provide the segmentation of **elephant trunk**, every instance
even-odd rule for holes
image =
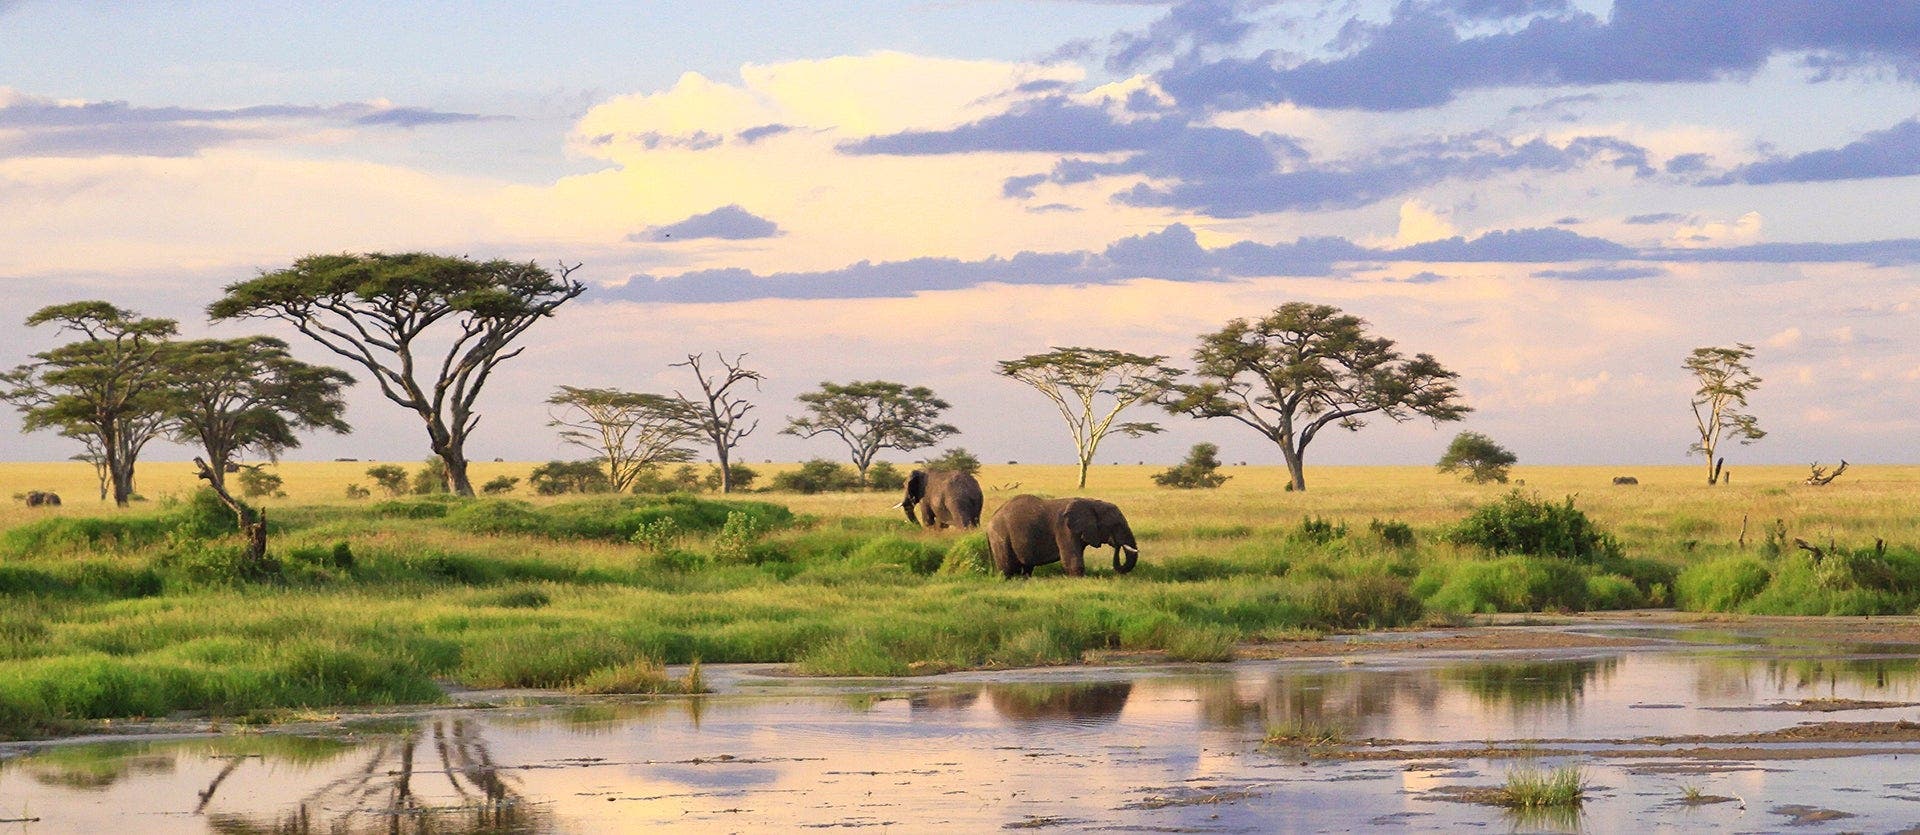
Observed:
[[[1129,529],[1113,541],[1114,552],[1113,559],[1113,566],[1116,573],[1123,574],[1130,572],[1136,565],[1138,554],[1137,544]]]

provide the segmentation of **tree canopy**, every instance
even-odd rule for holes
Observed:
[[[134,495],[134,472],[138,456],[147,443],[165,431],[169,378],[161,360],[178,328],[173,320],[145,317],[103,301],[80,301],[41,308],[25,320],[29,327],[53,324],[62,332],[78,333],[82,339],[33,355],[35,360],[0,376],[0,398],[12,403],[23,415],[23,431],[50,429],[83,442],[107,475],[115,504],[125,507]]]
[[[1747,407],[1749,396],[1763,380],[1753,375],[1748,364],[1753,356],[1752,345],[1739,343],[1731,347],[1696,347],[1682,366],[1695,376],[1698,386],[1691,403],[1699,439],[1689,447],[1689,452],[1704,454],[1708,471],[1708,485],[1721,482],[1723,460],[1717,456],[1724,439],[1735,439],[1744,446],[1766,436],[1755,417],[1742,411]]]
[[[1356,432],[1375,414],[1400,423],[1422,415],[1436,422],[1460,420],[1469,410],[1453,382],[1458,377],[1425,352],[1404,358],[1391,339],[1369,336],[1366,321],[1328,305],[1288,302],[1260,320],[1234,319],[1218,332],[1203,334],[1194,355],[1199,383],[1174,385],[1163,403],[1168,410],[1200,418],[1228,418],[1242,423],[1279,445],[1290,472],[1292,489],[1305,490],[1304,457],[1308,446],[1329,426]]]
[[[300,446],[296,431],[323,429],[344,434],[352,429],[343,418],[345,407],[343,390],[355,380],[339,369],[305,363],[292,358],[285,341],[265,335],[228,340],[199,340],[175,344],[164,359],[170,393],[167,414],[168,431],[180,442],[198,445],[206,454],[210,484],[218,493],[225,490],[225,474],[243,450],[253,450],[275,461],[281,451]]]
[[[598,455],[612,491],[628,492],[645,469],[661,463],[683,463],[693,460],[694,452],[681,445],[698,437],[698,418],[691,413],[691,407],[677,398],[605,388],[582,388],[562,385],[546,402],[556,408],[549,425],[559,428],[562,440]]]
[[[1180,372],[1162,364],[1167,358],[1085,347],[1055,348],[1051,351],[998,362],[997,373],[1032,387],[1054,403],[1065,420],[1077,451],[1079,487],[1085,488],[1089,470],[1101,441],[1113,431],[1133,437],[1163,431],[1158,424],[1150,422],[1116,422],[1120,414],[1131,406],[1160,397]]]
[[[482,261],[425,253],[308,255],[287,268],[227,286],[225,295],[207,308],[212,319],[265,318],[283,320],[328,349],[367,369],[385,398],[418,414],[426,425],[431,451],[446,464],[448,490],[472,496],[464,445],[480,419],[474,405],[493,370],[525,349],[514,344],[532,325],[584,291],[585,286],[569,277],[576,268],[562,265],[558,276],[535,264],[500,260]]]
[[[823,381],[819,391],[800,394],[797,399],[805,406],[806,415],[792,418],[782,432],[809,439],[824,434],[840,438],[847,446],[863,483],[876,454],[882,449],[889,448],[905,452],[932,446],[945,438],[960,432],[955,426],[938,422],[940,414],[951,406],[926,387],[910,387],[894,382],[875,380],[838,384]]]
[[[1464,430],[1456,436],[1436,464],[1436,468],[1443,473],[1462,473],[1462,479],[1472,483],[1506,483],[1509,478],[1509,468],[1518,460],[1516,455],[1503,447],[1485,434]]]

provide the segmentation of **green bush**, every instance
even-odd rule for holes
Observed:
[[[760,474],[744,464],[731,463],[728,467],[732,489],[739,491],[749,490]],[[717,464],[712,469],[704,478],[702,482],[706,489],[711,492],[720,490],[721,486],[720,470]]]
[[[1515,555],[1492,560],[1459,560],[1432,563],[1422,570],[1412,587],[1430,609],[1459,613],[1522,612],[1548,610],[1579,611],[1589,608],[1589,580],[1592,574],[1577,564],[1561,559]],[[1617,592],[1617,587],[1607,586],[1603,590],[1611,594]]]
[[[1217,459],[1218,445],[1203,442],[1194,445],[1182,463],[1151,476],[1158,486],[1183,489],[1215,489],[1231,477],[1216,472],[1222,463]]]
[[[886,491],[899,490],[904,487],[907,475],[889,462],[879,461],[872,464],[867,471],[866,482],[869,489],[877,491]]]
[[[1585,563],[1608,563],[1622,558],[1621,548],[1613,537],[1600,531],[1583,512],[1574,508],[1572,496],[1559,504],[1528,498],[1517,489],[1496,501],[1477,508],[1448,532],[1446,539],[1457,544],[1482,548],[1494,554],[1517,554],[1559,557]]]
[[[948,548],[922,540],[892,535],[884,535],[867,541],[849,556],[848,564],[864,566],[891,565],[899,566],[917,574],[930,574],[939,569],[943,563]]]
[[[391,497],[397,497],[407,490],[407,473],[403,468],[397,465],[386,464],[371,467],[366,470],[366,474]]]
[[[954,447],[943,451],[939,456],[925,459],[921,462],[924,468],[929,471],[947,471],[962,472],[972,475],[977,475],[982,465],[981,461],[963,447]]]
[[[850,468],[828,459],[814,459],[803,463],[798,470],[781,473],[775,476],[772,483],[774,490],[810,494],[859,490],[862,486],[858,473]]]
[[[521,479],[519,477],[502,475],[489,480],[481,488],[482,493],[488,495],[499,495],[509,493],[516,489]]]
[[[534,469],[530,476],[530,484],[539,495],[548,496],[576,493],[599,493],[608,491],[611,485],[606,474],[601,468],[599,462],[591,460],[568,462],[554,460]]]
[[[1348,528],[1344,522],[1337,523],[1309,516],[1302,519],[1293,534],[1293,538],[1318,546],[1325,546],[1348,535]]]
[[[984,533],[972,533],[957,539],[947,549],[942,558],[939,573],[947,575],[990,575],[994,573],[992,559],[987,537]]]
[[[1397,548],[1412,548],[1416,541],[1414,533],[1411,527],[1405,523],[1390,520],[1384,522],[1378,519],[1373,519],[1369,525],[1369,529],[1387,545]]]
[[[282,477],[257,466],[250,466],[240,470],[236,477],[243,497],[254,498],[282,495],[281,490],[283,483]]]

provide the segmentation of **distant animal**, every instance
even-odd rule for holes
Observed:
[[[30,491],[24,495],[25,504],[29,507],[57,507],[62,505],[62,501],[58,493],[38,491]]]
[[[908,477],[901,505],[908,520],[929,527],[975,528],[979,526],[983,503],[982,489],[974,476],[965,472],[940,470],[928,471],[916,469]]]
[[[1031,495],[1015,496],[997,510],[989,524],[988,541],[995,567],[1004,577],[1031,576],[1034,567],[1059,561],[1069,576],[1085,576],[1084,550],[1089,546],[1113,546],[1113,570],[1123,574],[1132,570],[1138,558],[1137,542],[1121,510],[1110,502],[1085,498],[1042,499]]]
[[[1612,479],[1613,485],[1638,485],[1639,483],[1636,477],[1630,476],[1617,476]]]

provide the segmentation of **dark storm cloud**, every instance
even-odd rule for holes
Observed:
[[[1890,128],[1866,134],[1856,141],[1838,148],[1819,150],[1747,164],[1734,169],[1726,174],[1703,181],[1705,185],[1801,183],[1920,175],[1920,120],[1908,120]]]
[[[651,228],[627,237],[631,242],[674,242],[703,239],[744,240],[772,238],[781,234],[776,223],[753,214],[736,204],[721,207],[709,212],[692,216],[676,223]]]
[[[14,132],[10,138],[0,141],[0,156],[100,156],[104,155],[189,156],[207,148],[249,139],[267,138],[277,134],[270,126],[287,122],[315,122],[357,126],[406,128],[488,120],[500,118],[411,107],[391,107],[354,103],[325,106],[265,105],[236,108],[139,107],[123,101],[71,103],[36,97],[21,97],[0,108],[0,129]]]
[[[1179,60],[1159,74],[1160,85],[1188,109],[1242,109],[1287,102],[1309,107],[1393,111],[1445,105],[1462,91],[1496,87],[1594,85],[1627,82],[1702,82],[1751,74],[1777,54],[1813,53],[1822,78],[1853,67],[1885,66],[1909,78],[1920,75],[1920,3],[1892,0],[1835,3],[1818,0],[1617,0],[1607,19],[1569,9],[1528,19],[1523,27],[1462,34],[1465,11],[1482,10],[1502,16],[1513,7],[1552,12],[1545,4],[1488,1],[1445,4],[1401,3],[1383,24],[1353,18],[1343,29],[1336,56],[1303,60],[1273,50],[1254,57]]]

